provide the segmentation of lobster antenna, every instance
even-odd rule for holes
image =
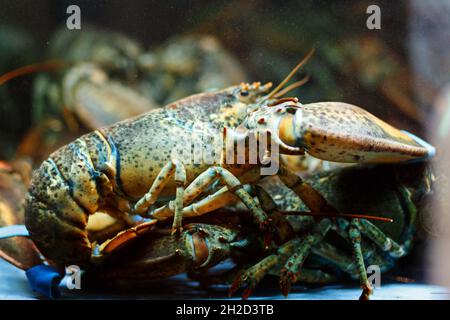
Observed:
[[[274,95],[274,98],[278,98],[295,89],[302,86],[303,85],[307,82],[308,82],[310,78],[309,74],[302,79],[288,86]]]
[[[357,214],[325,213],[314,213],[310,212],[292,211],[281,211],[282,214],[287,215],[309,216],[318,217],[326,217],[347,218],[363,219],[379,221],[387,222],[391,223],[395,221],[391,218],[369,215]]]
[[[301,67],[309,60],[316,50],[313,47],[308,53],[294,68],[282,82],[273,90],[268,94],[266,98],[270,99],[275,96],[279,90],[281,90],[286,83],[292,79],[292,78],[299,69]]]
[[[0,86],[11,80],[28,74],[45,71],[53,70],[61,68],[67,65],[67,63],[60,60],[50,60],[40,63],[32,64],[25,66],[19,68],[6,73],[0,76]]]

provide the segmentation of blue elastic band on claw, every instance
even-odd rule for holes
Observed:
[[[60,273],[54,268],[47,265],[42,264],[33,267],[27,270],[26,273],[29,283],[33,291],[43,294],[46,298],[56,298],[60,296],[59,285],[61,281],[62,277]]]

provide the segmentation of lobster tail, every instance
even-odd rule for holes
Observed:
[[[81,138],[53,153],[48,160],[44,161],[40,167],[34,174],[31,187],[26,197],[25,222],[31,238],[44,255],[59,265],[85,265],[89,260],[91,252],[91,244],[88,238],[87,226],[88,216],[98,209],[98,196],[95,172],[92,168],[92,162],[85,149],[85,143]]]
[[[59,266],[66,266],[75,264],[81,266],[87,265],[90,257],[91,247],[82,221],[78,221],[79,226],[64,220],[63,206],[58,208],[41,200],[37,200],[36,196],[32,194],[28,194],[26,201],[26,209],[25,222],[31,238],[44,256]],[[42,232],[42,230],[50,230],[50,232]],[[84,215],[81,211],[80,217]]]

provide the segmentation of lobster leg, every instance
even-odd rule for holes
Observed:
[[[290,289],[291,283],[296,282],[301,271],[304,262],[310,253],[313,246],[314,246],[322,240],[330,229],[331,227],[331,220],[327,219],[323,219],[315,226],[311,233],[302,238],[301,242],[294,253],[289,258],[282,269],[280,275],[280,286],[283,293],[286,297],[288,294]]]
[[[295,238],[285,243],[278,248],[276,252],[266,257],[256,264],[248,269],[235,280],[232,284],[229,290],[230,295],[234,294],[241,286],[245,286],[243,294],[243,298],[245,299],[249,297],[256,286],[264,277],[267,274],[273,269],[280,268],[286,260],[295,250],[299,246],[301,242],[301,238]]]
[[[145,213],[151,205],[155,203],[159,195],[171,178],[174,177],[177,186],[175,202],[174,203],[174,219],[172,228],[173,232],[181,232],[182,214],[184,191],[184,186],[186,183],[186,174],[185,169],[181,161],[174,159],[167,163],[161,170],[157,177],[154,181],[150,189],[135,205],[133,209],[133,213],[141,214]]]
[[[383,233],[379,228],[369,221],[365,219],[360,220],[355,222],[362,233],[370,239],[380,248],[384,251],[389,253],[390,256],[397,258],[404,256],[406,251],[405,251],[403,246],[399,244]]]
[[[361,233],[358,227],[357,219],[351,219],[350,226],[348,230],[348,234],[353,246],[353,251],[357,268],[358,273],[361,287],[362,287],[363,291],[360,297],[360,300],[368,300],[373,291],[372,287],[368,280],[365,266],[364,259],[361,247]]]
[[[268,217],[259,205],[251,196],[241,183],[238,178],[234,176],[231,172],[224,168],[215,166],[217,167],[211,167],[197,177],[185,190],[183,201],[184,205],[188,205],[203,192],[213,183],[219,179],[228,189],[231,192],[239,198],[247,207],[260,227],[264,230],[270,221]],[[217,201],[220,200],[222,205],[225,205],[227,201],[235,202],[235,198],[224,195],[217,198],[213,195],[205,199],[201,204],[203,208],[209,208],[213,205],[213,201]],[[167,205],[157,209],[151,213],[152,217],[157,218],[164,217],[168,208]],[[218,191],[226,193],[224,188]],[[195,204],[190,207],[195,209]]]
[[[370,239],[373,244],[384,252],[388,253],[392,258],[399,258],[405,255],[407,251],[407,247],[411,245],[412,237],[408,237],[408,239],[402,245],[398,243],[389,237],[381,230],[371,222],[366,219],[358,219],[351,222],[358,229],[360,233]],[[339,226],[337,230],[344,238],[346,234],[342,234],[342,230],[349,228],[349,224],[346,220],[342,219],[338,219],[339,223]],[[372,250],[363,246],[363,252]]]
[[[341,271],[346,273],[353,278],[360,278],[354,261],[351,256],[332,245],[326,242],[321,242],[312,249],[312,253],[320,257],[324,260],[329,263],[330,266],[337,268]],[[377,251],[373,245],[369,245],[363,241],[361,244],[362,250],[364,254],[364,260],[370,265],[384,266],[388,268],[388,264],[393,263],[393,260],[391,260],[384,255]]]
[[[239,201],[239,198],[233,193],[229,192],[228,187],[224,187],[212,194],[202,199],[183,208],[183,217],[187,217],[200,216],[206,213],[219,209],[228,205],[232,205]],[[248,192],[250,192],[250,189],[248,185],[244,185],[243,188]]]
[[[291,259],[298,249],[302,251],[309,251],[312,247],[307,244],[308,235],[306,238],[295,238],[285,243],[278,248],[276,252],[266,257],[259,262],[242,273],[232,284],[230,288],[230,295],[236,292],[241,286],[245,287],[243,294],[243,298],[245,299],[249,297],[256,286],[267,274],[278,275],[282,275],[285,268],[284,266],[288,264],[286,261]],[[299,281],[307,283],[329,283],[336,280],[336,277],[321,270],[315,270],[306,268],[302,268],[302,272],[297,274],[296,281]],[[327,229],[329,228],[328,223],[323,223],[322,228]],[[320,241],[321,236],[316,236],[318,241]],[[318,229],[316,231],[320,233]]]
[[[372,288],[367,279],[367,272],[365,266],[365,262],[371,265],[385,266],[393,261],[381,253],[377,248],[389,253],[391,257],[396,258],[402,256],[398,254],[406,251],[403,246],[398,244],[387,236],[377,227],[365,219],[354,219],[350,222],[343,219],[337,219],[338,223],[336,230],[344,239],[350,238],[350,242],[353,248],[353,260],[346,256],[348,255],[335,247],[325,242],[318,243],[312,250],[313,253],[330,262],[336,267],[353,277],[359,278],[361,285],[364,290],[360,298],[367,299],[372,292]],[[371,240],[369,244],[361,239],[362,234]]]
[[[282,168],[279,175],[282,182],[291,189],[302,199],[312,212],[337,212],[337,210],[330,205],[328,203],[322,196],[322,195],[296,175],[292,173],[286,168]],[[367,278],[363,254],[361,248],[361,235],[358,222],[356,219],[352,219],[348,233],[352,243],[356,264],[361,286],[363,291],[359,299],[367,300],[371,294],[373,290]],[[296,260],[303,261],[301,255],[298,258],[291,262],[294,268],[285,268],[290,272],[294,272],[293,275],[286,273],[295,281],[295,275],[296,267],[299,273],[300,268],[295,264]],[[283,291],[287,292],[289,286],[288,279],[283,276],[280,281]],[[378,232],[377,234],[378,238],[380,235]]]
[[[176,163],[175,177],[175,181],[177,185],[175,202],[174,209],[174,218],[172,228],[172,232],[176,232],[180,233],[182,228],[182,213],[184,194],[184,187],[186,183],[186,173],[184,167],[180,161],[174,160],[175,165]]]
[[[235,193],[229,190],[227,186],[222,187],[214,193],[194,203],[191,202],[202,193],[206,187],[200,188],[192,184],[185,190],[183,201],[184,206],[182,212],[182,217],[189,217],[200,216],[202,215],[224,207],[224,206],[236,204],[239,200]],[[260,168],[256,167],[246,172],[245,174],[239,177],[239,181],[243,184],[243,188],[249,193],[251,193],[251,188],[246,184],[258,181]],[[165,219],[171,217],[173,213],[169,205],[165,205],[152,212],[152,216],[157,219]],[[207,181],[202,181],[205,186],[210,185],[217,180],[217,175],[210,175]],[[255,176],[257,177],[255,181]]]
[[[311,211],[316,213],[323,212],[337,212],[337,210],[331,206],[323,196],[309,184],[301,179],[300,177],[290,171],[286,168],[280,166],[279,178],[286,186],[297,194]]]
[[[325,272],[321,270],[305,268],[302,268],[302,271],[297,278],[297,281],[309,284],[327,284],[336,281],[337,279],[335,276],[329,273]]]
[[[312,248],[311,252],[316,255],[327,261],[340,270],[350,275],[354,275],[356,271],[355,269],[355,265],[352,259],[344,252],[332,245],[327,242],[321,242]]]

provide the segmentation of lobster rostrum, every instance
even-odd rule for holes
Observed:
[[[176,236],[182,231],[182,217],[200,215],[236,202],[236,197],[246,205],[255,221],[266,234],[276,233],[268,216],[242,185],[255,183],[261,179],[262,162],[238,164],[230,163],[223,160],[229,151],[226,146],[219,151],[222,160],[212,164],[206,161],[195,163],[182,161],[183,149],[179,141],[185,137],[192,137],[192,143],[207,149],[215,137],[226,135],[236,140],[247,139],[252,134],[268,134],[279,146],[279,154],[301,155],[305,152],[325,160],[362,163],[367,162],[398,162],[424,159],[433,155],[434,149],[423,140],[394,128],[360,108],[346,104],[329,102],[301,105],[296,98],[281,98],[284,94],[299,83],[283,88],[301,65],[311,56],[312,51],[277,88],[268,93],[271,84],[243,84],[216,92],[194,95],[136,117],[91,132],[52,153],[34,174],[31,187],[26,199],[26,225],[34,242],[44,255],[58,265],[76,264],[86,266],[92,263],[98,244],[91,242],[87,230],[90,216],[101,210],[133,227],[137,216],[151,217],[161,220],[173,217],[173,230]],[[320,194],[282,165],[277,173],[281,180],[301,198],[312,212],[327,212],[329,206]],[[162,205],[167,195],[174,199]],[[144,222],[142,232],[150,222]],[[199,197],[209,194],[196,202]]]

